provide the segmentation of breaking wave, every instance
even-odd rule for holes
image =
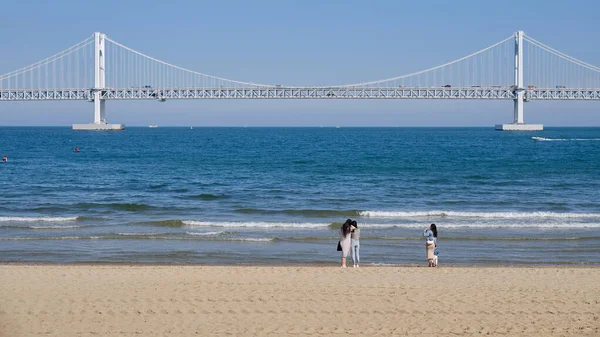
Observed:
[[[78,217],[0,217],[0,222],[59,222],[74,221],[78,220]]]
[[[286,222],[288,223],[280,222],[223,222],[201,221],[186,220],[182,222],[189,227],[219,227],[242,228],[287,228],[291,229],[296,228],[323,228],[328,226],[328,224],[320,223],[296,223]]]
[[[324,229],[337,230],[341,227],[341,223],[296,223],[274,222],[222,222],[200,221],[183,221],[187,227],[194,228],[246,228],[250,229],[254,228],[259,229]],[[445,222],[439,225],[446,229],[475,228],[485,229],[502,228],[512,228],[516,229],[533,228],[600,228],[600,222],[550,222],[510,223],[502,222],[496,223],[482,222],[484,223],[469,222]],[[397,223],[363,223],[359,222],[360,229],[386,229],[397,228],[420,229],[424,228],[424,224],[419,222]]]
[[[228,234],[228,232],[222,231],[214,231],[212,232],[186,232],[187,235],[196,236],[217,236],[221,235]]]
[[[431,211],[415,211],[411,212],[395,211],[366,211],[360,212],[360,216],[374,218],[400,218],[423,217],[459,218],[495,218],[502,219],[545,218],[570,219],[577,219],[596,218],[600,219],[600,213],[568,213],[546,212],[471,212],[441,211],[433,210]]]
[[[69,225],[59,225],[55,226],[51,225],[53,226],[22,226],[32,229],[68,229],[83,228],[88,226]]]

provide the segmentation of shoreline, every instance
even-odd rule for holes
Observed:
[[[231,267],[235,268],[252,267],[262,267],[285,268],[289,267],[302,268],[325,268],[340,267],[339,261],[318,263],[300,263],[294,264],[288,263],[276,264],[278,263],[261,264],[245,263],[229,264],[215,264],[191,262],[180,263],[174,262],[80,262],[66,262],[62,263],[52,262],[10,262],[0,261],[0,267],[5,266],[87,266],[91,267],[98,266],[125,266],[134,267],[139,266],[178,267],[182,266],[205,267]],[[487,265],[481,264],[477,265],[443,264],[435,268],[442,269],[450,268],[453,269],[461,268],[470,269],[495,268],[520,268],[524,269],[531,268],[586,268],[593,269],[600,268],[600,262],[596,263],[549,264],[501,264]],[[379,264],[361,263],[361,268],[429,268],[425,262],[421,264]],[[348,268],[352,268],[352,260],[347,263]]]

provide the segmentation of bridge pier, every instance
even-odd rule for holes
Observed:
[[[105,100],[101,99],[101,93],[100,91],[96,91],[92,94],[94,94],[94,123],[96,124],[100,124],[105,123]]]
[[[512,131],[539,131],[543,130],[543,124],[526,124],[524,121],[524,105],[523,107],[525,92],[523,77],[523,39],[524,31],[518,31],[515,36],[515,78],[514,93],[516,97],[514,100],[514,121],[510,124],[500,124],[495,126],[495,130]]]
[[[518,89],[516,90],[517,97],[514,101],[514,124],[524,124],[523,117],[523,113],[524,94],[525,94],[524,90]]]
[[[102,92],[105,87],[105,35],[98,32],[94,32],[95,54],[95,60],[94,64],[95,68],[95,79],[94,88],[92,91],[94,106],[94,122],[87,124],[73,124],[73,130],[123,130],[125,125],[119,124],[107,124],[105,120],[105,101],[102,97]]]

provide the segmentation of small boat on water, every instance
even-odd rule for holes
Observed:
[[[157,125],[149,125],[149,128],[156,128],[159,126]]]

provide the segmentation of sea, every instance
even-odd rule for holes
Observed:
[[[336,251],[340,225],[348,218],[356,220],[361,231],[360,265],[427,265],[423,230],[434,222],[438,228],[439,265],[479,266],[600,265],[600,128],[554,128],[533,132],[502,132],[488,128],[331,127],[295,128],[160,127],[129,127],[123,131],[74,131],[67,127],[0,127],[0,156],[7,156],[7,162],[0,162],[0,263],[52,263],[250,265],[339,265],[340,253]]]

